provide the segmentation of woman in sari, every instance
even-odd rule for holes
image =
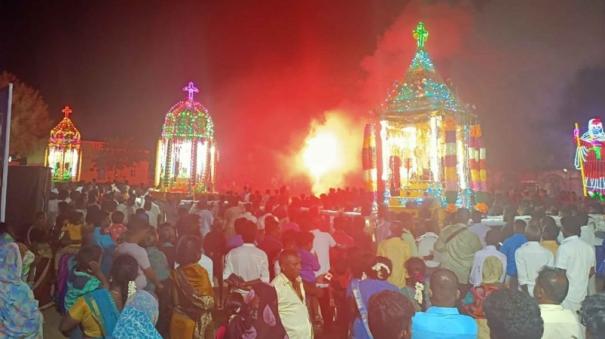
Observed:
[[[129,284],[133,282],[136,278],[138,270],[138,264],[135,259],[127,255],[123,255],[115,259],[111,272],[111,281],[109,289],[103,288],[98,289],[78,298],[75,303],[68,311],[62,320],[60,326],[60,330],[65,334],[69,333],[78,326],[80,326],[85,337],[88,338],[102,338],[109,337],[115,328],[121,310],[126,302],[128,296]]]
[[[112,338],[117,339],[123,339],[135,337],[141,339],[162,339],[162,337],[156,329],[155,325],[158,319],[159,309],[157,300],[148,291],[140,290],[129,297],[113,331]]]
[[[478,339],[490,339],[490,334],[489,329],[483,308],[483,304],[486,298],[494,292],[504,287],[504,285],[500,283],[500,279],[503,273],[503,266],[501,260],[494,256],[489,256],[484,261],[482,271],[482,282],[480,286],[472,287],[466,295],[462,302],[461,311],[475,318],[478,326]]]
[[[206,270],[197,264],[201,257],[201,239],[196,236],[184,236],[178,243],[176,251],[176,261],[180,266],[171,273],[172,286],[171,291],[174,308],[172,314],[170,326],[170,334],[171,338],[198,339],[214,338],[211,311],[214,306],[214,294]]]
[[[365,269],[367,273],[367,279],[352,279],[346,293],[349,304],[349,309],[354,311],[351,328],[351,338],[358,339],[365,339],[372,338],[368,322],[368,305],[370,298],[375,294],[387,290],[399,292],[398,288],[387,280],[391,274],[392,270],[392,265],[391,260],[385,257],[377,256],[374,259],[370,267]]]
[[[32,290],[21,278],[22,262],[20,251],[18,245],[14,242],[0,245],[0,338],[42,338],[42,316],[38,308],[38,303],[35,299]]]

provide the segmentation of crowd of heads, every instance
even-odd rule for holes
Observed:
[[[346,249],[344,256],[334,260],[332,271],[354,279],[368,278],[383,281],[388,280],[394,270],[393,263],[388,257],[376,255],[376,242],[363,217],[369,206],[368,195],[360,190],[333,190],[319,197],[304,195],[291,197],[286,188],[261,192],[247,188],[241,193],[231,192],[201,199],[194,203],[197,209],[210,210],[216,217],[210,230],[227,238],[228,221],[225,214],[230,207],[243,206],[242,216],[233,220],[233,231],[244,244],[258,244],[263,237],[273,237],[280,240],[281,250],[275,257],[281,271],[290,281],[300,277],[302,268],[300,250],[313,250],[315,236],[311,231],[315,229],[325,232],[342,232],[355,241],[354,245]],[[205,249],[217,244],[207,242],[200,229],[199,216],[189,212],[191,207],[170,199],[156,199],[144,189],[130,187],[124,184],[70,186],[58,190],[52,197],[59,201],[51,232],[60,233],[62,225],[88,225],[104,228],[112,224],[126,224],[127,228],[120,240],[139,244],[146,248],[165,243],[174,244],[174,261],[179,265],[185,266],[199,262]],[[570,285],[564,270],[544,266],[537,277],[532,299],[527,293],[507,288],[497,290],[484,301],[483,308],[493,339],[516,338],[521,339],[540,338],[544,328],[538,303],[560,304],[567,294]],[[545,198],[539,194],[535,197],[513,203],[503,198],[494,202],[491,213],[502,212],[506,227],[489,229],[484,238],[486,245],[497,246],[512,233],[524,234],[528,241],[556,240],[561,231],[564,236],[579,235],[581,226],[586,224],[586,213],[596,208],[560,205],[556,207],[544,203]],[[371,297],[368,306],[368,325],[375,338],[410,338],[411,318],[418,309],[414,302],[399,292],[383,291]],[[458,307],[463,296],[460,281],[455,273],[444,268],[428,269],[423,258],[413,257],[404,263],[409,286],[424,282],[429,275],[427,292],[432,306],[453,308]],[[407,232],[416,237],[428,232],[437,232],[444,226],[428,211],[430,204],[418,207],[418,218],[405,214],[394,216],[382,211],[380,219],[389,219],[389,236],[400,237]],[[584,300],[580,316],[588,333],[597,334],[605,331],[605,295],[597,294]],[[126,302],[129,282],[136,279],[138,267],[136,260],[129,256],[116,256],[111,267],[111,282],[122,291],[122,305]],[[89,230],[82,233],[82,246],[76,254],[78,270],[92,272],[103,255],[103,250],[88,239]],[[478,211],[461,208],[446,218],[446,224],[480,223],[485,215]],[[333,218],[320,214],[320,208],[333,210],[362,212],[361,216],[351,217],[341,213]],[[152,228],[149,212],[155,204],[161,205],[164,217]],[[225,306],[225,312],[232,312],[243,304],[236,294]],[[0,222],[0,233],[18,233],[6,224]],[[300,230],[281,230],[285,223],[296,223]],[[514,217],[526,212],[532,216],[530,223]],[[562,215],[560,228],[550,213],[555,211]],[[48,239],[58,247],[64,245],[56,235]],[[224,248],[221,255],[225,255],[230,248]],[[258,221],[262,216],[263,224],[261,228]],[[35,217],[42,220],[45,215],[41,214]]]

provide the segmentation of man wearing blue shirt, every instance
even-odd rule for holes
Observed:
[[[437,269],[430,278],[430,299],[432,306],[428,308],[426,312],[417,312],[412,319],[412,339],[475,339],[477,336],[477,325],[475,319],[465,315],[461,315],[456,307],[460,294],[458,287],[458,281],[456,276],[452,271],[445,269]]]
[[[525,221],[521,220],[515,220],[513,227],[514,234],[507,238],[501,246],[500,251],[501,252],[506,255],[507,259],[506,274],[506,281],[509,287],[515,290],[518,286],[517,273],[517,268],[515,258],[515,252],[524,244],[528,241],[524,233],[527,225]]]

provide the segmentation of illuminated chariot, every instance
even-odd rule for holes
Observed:
[[[461,103],[437,72],[425,48],[425,44],[429,35],[423,23],[419,23],[413,32],[413,36],[417,44],[417,49],[403,81],[396,84],[371,121],[367,124],[364,132],[363,155],[363,166],[365,177],[369,190],[377,193],[379,203],[383,203],[394,209],[405,206],[410,202],[420,203],[430,195],[444,205],[451,204],[469,207],[473,203],[483,202],[485,198],[487,175],[485,161],[486,152],[482,142],[482,132],[476,115],[472,113],[470,107]]]
[[[214,191],[215,177],[215,167],[217,159],[214,126],[212,119],[207,109],[199,102],[194,100],[194,93],[200,92],[191,81],[183,90],[188,93],[187,98],[174,105],[166,114],[161,136],[158,144],[155,177],[155,183],[160,191],[174,193],[206,193]]]

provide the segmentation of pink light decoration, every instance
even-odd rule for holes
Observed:
[[[193,102],[193,99],[194,93],[199,93],[199,89],[195,87],[194,83],[190,81],[187,86],[183,88],[183,92],[184,91],[188,92],[188,100],[189,102]]]

